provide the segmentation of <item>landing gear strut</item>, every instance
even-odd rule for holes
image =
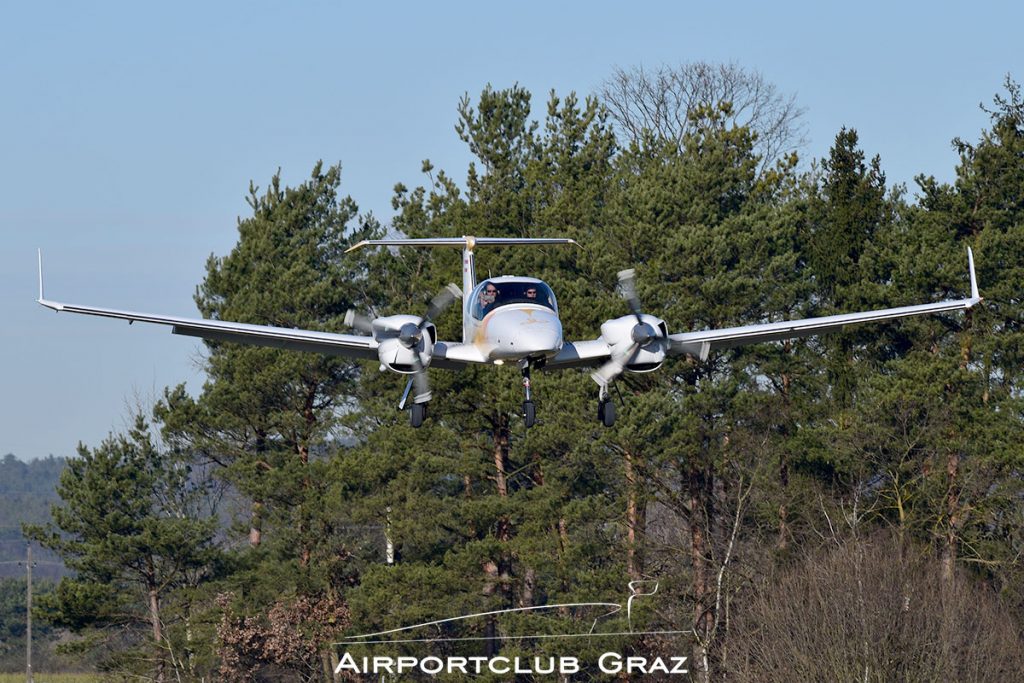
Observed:
[[[598,410],[598,419],[605,427],[609,427],[613,426],[616,418],[616,414],[615,405],[608,393],[608,385],[601,385],[599,393]]]
[[[523,379],[523,385],[525,392],[525,399],[523,403],[523,413],[525,425],[528,428],[534,426],[536,419],[535,405],[532,400],[531,395],[531,384],[530,373],[531,367],[528,360],[521,361],[521,368]]]

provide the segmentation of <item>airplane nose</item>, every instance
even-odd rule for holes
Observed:
[[[492,329],[498,336],[500,345],[508,357],[522,358],[531,355],[553,355],[562,347],[562,329],[559,319],[552,311],[532,309],[515,309],[499,312],[500,319],[494,321]]]
[[[542,324],[532,323],[525,323],[514,338],[514,346],[521,353],[541,353],[558,351],[562,344],[562,331],[560,323],[557,318],[551,315],[551,320]]]

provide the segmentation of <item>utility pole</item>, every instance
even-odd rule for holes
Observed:
[[[386,522],[384,530],[386,545],[386,562],[389,566],[395,564],[395,558],[394,545],[391,533],[391,518],[390,520],[391,507],[387,505],[386,512]]]
[[[26,613],[26,621],[27,625],[26,636],[26,669],[27,683],[34,683],[34,678],[32,666],[32,573],[33,564],[31,544],[27,545],[27,558],[26,562],[27,578]]]

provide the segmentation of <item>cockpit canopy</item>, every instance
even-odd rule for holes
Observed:
[[[544,283],[535,279],[511,279],[497,278],[483,281],[473,290],[471,312],[473,317],[479,320],[494,309],[511,304],[532,304],[542,306],[557,312],[557,304],[552,290]]]

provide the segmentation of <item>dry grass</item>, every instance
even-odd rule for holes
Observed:
[[[87,674],[65,673],[56,674],[40,673],[36,673],[34,676],[35,683],[102,683],[103,677],[97,674]],[[26,679],[25,672],[19,673],[0,673],[0,683],[25,683]]]

